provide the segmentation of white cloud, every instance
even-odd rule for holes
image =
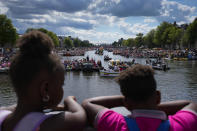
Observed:
[[[190,23],[192,23],[195,19],[196,17],[197,19],[197,16],[186,16],[187,21]]]
[[[0,3],[0,14],[6,14],[8,12],[8,8],[1,2]]]
[[[137,16],[154,16],[159,15],[159,10],[161,6],[161,1],[163,0],[106,0],[94,0],[88,7],[89,10],[96,13],[104,14],[108,14],[119,17]]]
[[[160,21],[162,21],[175,22],[173,21],[180,22],[189,22],[191,21],[187,18],[191,18],[189,17],[196,11],[196,7],[194,7],[182,4],[178,2],[174,1],[163,0],[162,2],[161,15],[156,18]]]
[[[143,22],[148,23],[153,23],[157,21],[155,19],[147,18],[143,20],[145,21]]]
[[[126,34],[134,35],[140,33],[146,34],[147,33],[152,29],[157,28],[155,27],[150,26],[147,24],[137,23],[132,25],[128,23],[124,22],[126,21],[121,21],[120,23],[119,21],[119,26],[121,30],[124,30],[122,31]]]
[[[79,38],[83,40],[88,40],[93,43],[111,43],[116,40],[117,40],[122,37],[122,38],[126,39],[132,36],[124,34],[122,34],[118,32],[100,32],[93,30],[85,30],[72,28],[68,27],[65,27],[60,30],[65,31],[66,31],[65,34],[67,31],[68,35],[71,34],[72,34],[73,37],[77,37],[80,36]]]
[[[177,21],[177,23],[191,22],[194,20],[195,16],[196,7],[181,4],[175,1],[165,0],[35,0],[30,2],[26,0],[1,0],[0,5],[0,13],[7,14],[9,18],[11,18],[16,28],[22,33],[28,28],[40,28],[42,27],[61,35],[70,35],[74,37],[79,37],[84,40],[87,39],[93,42],[101,41],[106,42],[112,42],[122,37],[126,39],[126,38],[135,36],[137,33],[141,33],[145,34],[157,26],[149,26],[157,23],[157,19],[159,22],[164,21],[172,22]],[[124,18],[130,16],[146,16],[145,19],[138,23],[133,24],[129,23]],[[116,28],[113,30],[120,30],[120,32],[108,32],[107,25],[111,28]],[[104,25],[106,28],[101,32],[97,32],[97,30]]]

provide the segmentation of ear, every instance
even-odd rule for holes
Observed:
[[[41,96],[42,98],[48,95],[49,95],[49,91],[48,93],[49,89],[49,82],[47,81],[42,81],[40,85],[40,90]]]
[[[156,104],[160,104],[161,99],[161,95],[160,91],[157,90],[156,93]]]

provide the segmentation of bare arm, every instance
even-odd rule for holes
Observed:
[[[182,109],[186,109],[193,110],[191,111],[197,112],[197,105],[194,103],[189,101],[183,100],[176,100],[178,101],[163,102],[162,103],[158,105],[158,110],[162,110],[163,111],[168,115],[172,115],[176,113],[178,111]]]
[[[14,105],[2,107],[0,107],[0,110],[9,110],[13,112],[15,110],[16,106],[16,104],[14,104]]]
[[[68,96],[70,97],[66,97],[68,98],[64,100],[64,104],[67,109],[68,112],[65,113],[65,122],[66,120],[69,124],[71,128],[72,129],[77,128],[82,129],[86,124],[86,115],[85,111],[82,106],[78,103],[76,101],[75,97],[71,96]],[[79,126],[76,126],[77,125]]]
[[[94,120],[98,112],[104,109],[116,107],[122,106],[124,105],[123,101],[124,97],[119,95],[115,96],[103,96],[92,98],[91,98],[84,100],[82,105],[86,111],[88,118],[89,121],[92,125],[94,122]]]
[[[60,131],[69,130],[76,131],[83,130],[86,124],[86,115],[85,111],[80,104],[76,102],[76,100],[74,96],[68,96],[64,101],[64,106],[60,105],[56,106],[58,107],[53,108],[54,111],[64,111],[48,119],[42,123],[40,131],[44,130],[51,131],[57,130]]]

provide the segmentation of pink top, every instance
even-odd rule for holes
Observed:
[[[95,121],[95,125],[98,131],[129,131],[127,124],[123,116],[120,114],[112,110],[107,109],[100,112],[98,114]],[[162,120],[166,120],[167,118],[165,113],[161,111],[153,110],[133,110],[132,113],[132,115],[128,117],[130,117],[135,118],[137,123],[140,130],[141,131],[156,131],[160,124]],[[194,112],[187,110],[182,110],[173,115],[168,117],[168,118],[170,122],[170,131],[197,131],[197,114],[194,113]]]

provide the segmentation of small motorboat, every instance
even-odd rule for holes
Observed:
[[[116,71],[109,69],[110,70],[103,69],[105,70],[100,70],[100,76],[104,76],[115,77],[119,76],[120,72],[121,71]]]
[[[163,61],[152,61],[151,65],[153,69],[157,70],[161,70],[166,71],[170,69],[167,63]]]
[[[155,64],[157,65],[152,65],[152,68],[156,70],[161,70],[166,71],[170,69],[166,64]]]

